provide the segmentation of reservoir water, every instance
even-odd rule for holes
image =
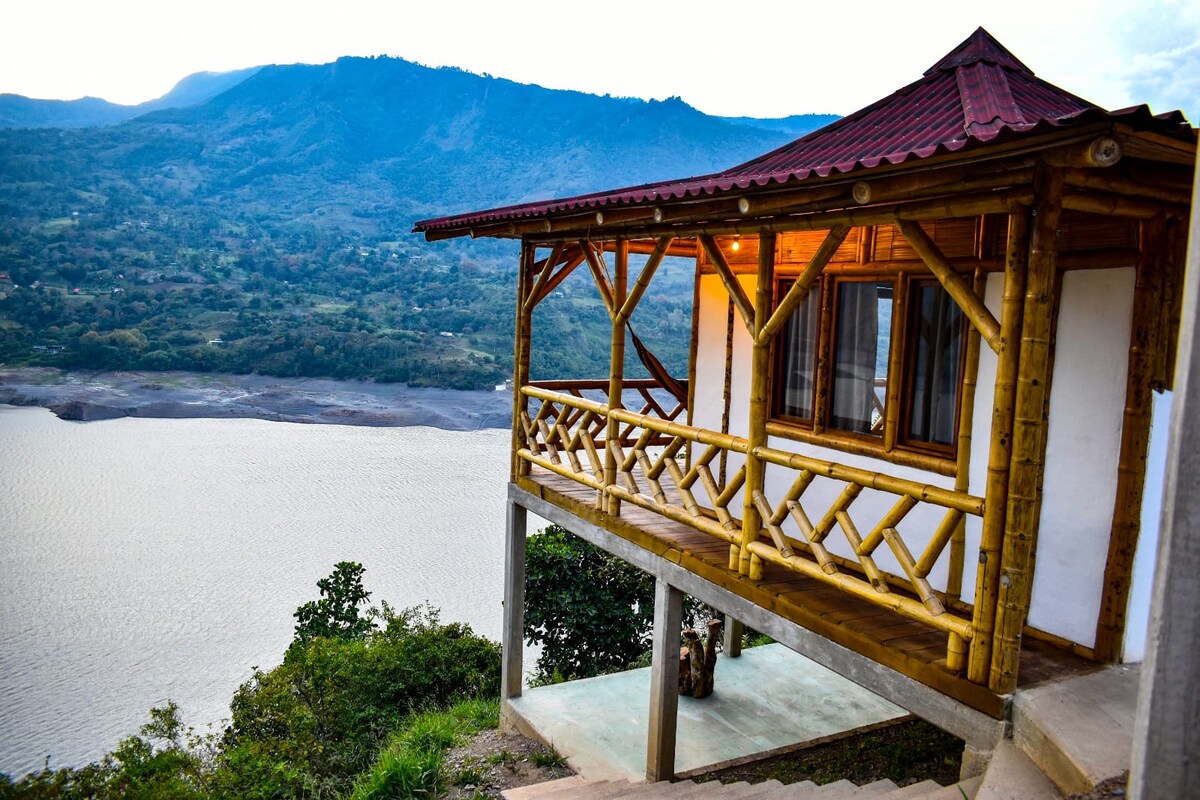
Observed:
[[[430,428],[374,428],[233,420],[122,419],[90,423],[63,422],[44,409],[0,407],[0,771],[15,775],[43,766],[79,766],[102,755],[146,721],[151,707],[173,699],[197,731],[227,716],[230,696],[255,668],[276,666],[292,636],[294,609],[318,594],[315,584],[339,560],[362,561],[372,601],[405,607],[427,602],[441,609],[444,621],[463,621],[494,641],[500,638],[504,503],[511,433],[504,430],[451,432]]]

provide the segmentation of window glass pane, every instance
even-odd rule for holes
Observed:
[[[892,313],[892,284],[880,282],[845,282],[837,284],[836,307],[837,316],[834,343],[830,423],[831,427],[864,434],[882,436]]]
[[[949,445],[953,443],[956,424],[956,404],[959,385],[963,328],[963,313],[939,284],[918,284],[913,286],[913,341],[916,349],[910,386],[911,408],[907,434],[909,440]]]
[[[781,371],[779,382],[782,388],[778,413],[783,416],[809,420],[813,416],[816,351],[820,302],[819,298],[820,292],[819,286],[814,286],[786,323],[780,343],[782,354],[779,362]]]

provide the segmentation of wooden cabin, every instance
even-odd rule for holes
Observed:
[[[1170,400],[1197,136],[1179,112],[1154,116],[1146,106],[1108,112],[1040,79],[981,28],[914,82],[881,100],[784,147],[721,173],[422,221],[415,228],[430,240],[485,236],[520,240],[505,630],[505,696],[519,695],[525,511],[533,511],[652,572],[659,581],[648,775],[669,778],[680,592],[690,593],[985,750],[1000,732],[1013,693],[1032,684],[1142,655],[1154,544],[1161,484],[1161,432]],[[590,271],[612,321],[611,374],[598,382],[530,382],[531,323],[540,302],[579,267]],[[668,255],[695,260],[690,374],[644,380],[624,380],[629,317]],[[631,253],[649,256],[634,275]]]

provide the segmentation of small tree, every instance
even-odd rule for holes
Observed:
[[[538,680],[577,679],[626,669],[645,659],[651,645],[655,584],[654,577],[579,538],[559,526],[551,525],[527,541],[525,624],[525,639],[541,646],[536,675]],[[684,623],[690,627],[718,612],[687,596],[684,605]]]
[[[362,578],[365,568],[358,562],[343,561],[336,564],[333,572],[327,577],[316,581],[322,598],[299,606],[293,616],[297,619],[294,642],[303,644],[319,637],[348,641],[362,640],[375,626],[373,620],[359,612],[371,595],[363,587]]]

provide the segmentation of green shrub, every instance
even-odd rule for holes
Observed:
[[[383,752],[377,762],[355,782],[350,800],[409,800],[415,798],[430,798],[436,795],[441,786],[442,750],[412,750],[403,748],[397,750],[389,749]]]
[[[655,581],[650,575],[553,524],[527,540],[525,639],[542,647],[533,682],[543,684],[577,679],[627,669],[649,651],[652,631]],[[685,598],[684,621],[689,627],[718,613],[691,598]]]

